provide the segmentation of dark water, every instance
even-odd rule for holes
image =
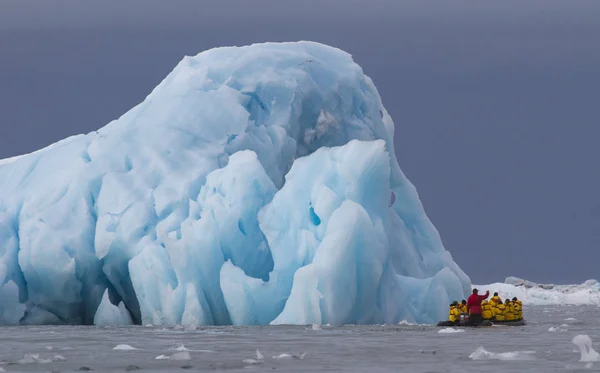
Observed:
[[[589,365],[579,362],[580,355],[571,341],[577,334],[586,334],[600,343],[600,308],[588,306],[565,306],[561,307],[526,307],[525,316],[530,324],[524,327],[501,327],[469,329],[462,333],[440,334],[438,327],[406,325],[325,327],[315,331],[311,326],[283,327],[218,327],[190,329],[179,328],[147,327],[102,328],[98,327],[15,327],[0,328],[0,367],[7,371],[70,372],[91,370],[98,372],[152,371],[157,372],[211,371],[337,372],[538,372],[542,373],[557,372],[600,371],[600,363]],[[516,354],[494,355],[477,361],[469,357],[479,346],[492,353],[521,352]],[[138,349],[130,351],[112,350],[118,344],[126,344]],[[174,355],[185,360],[156,360],[157,355]],[[549,328],[567,324],[556,332],[550,332]],[[264,356],[263,360],[257,360],[256,349]],[[282,354],[296,355],[277,359],[272,358]],[[255,359],[259,364],[253,364],[245,359]],[[181,344],[191,351],[181,351]]]

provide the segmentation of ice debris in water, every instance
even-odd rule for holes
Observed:
[[[257,349],[256,352],[256,359],[244,359],[242,363],[254,365],[261,364],[263,363],[264,357],[262,353]]]
[[[138,350],[138,349],[129,345],[125,344],[119,344],[113,348],[113,350],[117,350],[128,351]]]
[[[187,360],[191,360],[191,356],[189,352],[187,351],[180,351],[168,356],[166,355],[160,355],[155,358],[157,360],[174,360],[178,361]]]
[[[473,360],[495,360],[510,361],[531,360],[535,360],[535,351],[517,351],[500,353],[496,353],[485,350],[486,349],[482,347],[478,347],[474,352],[469,355],[469,358]]]
[[[438,331],[438,334],[449,334],[465,332],[465,330],[463,329],[449,328],[445,328]]]
[[[65,357],[61,355],[56,355],[52,358],[44,358],[39,355],[41,354],[25,354],[23,358],[11,363],[12,364],[44,364],[48,363],[66,361]]]
[[[600,361],[600,354],[592,348],[593,343],[591,338],[587,335],[578,335],[573,338],[572,343],[578,347],[580,354],[580,360],[578,361],[585,362],[596,362]]]
[[[0,324],[82,323],[159,325],[290,324],[394,324],[404,319],[433,324],[445,317],[449,303],[470,293],[470,281],[445,249],[439,235],[425,213],[416,190],[398,166],[393,140],[394,126],[374,84],[347,52],[314,42],[256,44],[244,47],[216,48],[182,60],[143,102],[101,129],[0,165]]]
[[[566,326],[564,325],[560,325],[562,326],[555,327],[551,327],[547,330],[550,332],[566,332],[567,330]]]
[[[311,329],[314,331],[318,331],[322,330],[321,326],[317,324],[312,324]]]
[[[184,344],[180,344],[175,347],[172,347],[168,349],[171,351],[191,351],[187,348],[186,348]]]

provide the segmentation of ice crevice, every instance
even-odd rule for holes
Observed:
[[[57,323],[115,325],[144,324],[315,324],[433,322],[445,318],[447,304],[468,294],[471,282],[444,247],[438,233],[427,217],[415,189],[399,168],[393,144],[394,126],[373,83],[346,52],[314,42],[256,44],[243,47],[216,48],[182,60],[140,104],[96,132],[68,139],[35,153],[0,163],[0,324],[34,324]]]

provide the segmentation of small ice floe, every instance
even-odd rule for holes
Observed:
[[[531,360],[535,360],[535,351],[517,351],[500,353],[496,353],[485,350],[483,347],[478,347],[474,352],[469,355],[469,358],[473,360],[493,360],[512,361]]]
[[[581,322],[579,320],[575,318],[570,317],[563,320],[571,324],[577,324]]]
[[[182,325],[178,324],[174,326],[173,330],[183,330],[185,329]]]
[[[138,349],[129,345],[125,344],[119,344],[113,348],[113,350],[130,351],[138,350]]]
[[[40,354],[25,354],[23,358],[18,360],[14,362],[10,362],[9,364],[20,364],[18,365],[27,364],[42,364],[56,362],[66,361],[65,357],[61,355],[56,355],[52,358],[44,358],[40,357]]]
[[[438,331],[438,334],[449,334],[465,332],[465,330],[463,329],[449,328],[445,328]]]
[[[185,328],[186,331],[196,331],[197,329],[197,325],[191,324],[193,325],[187,325]]]
[[[292,356],[294,359],[303,360],[307,353],[306,352],[302,352],[304,353],[294,354]]]
[[[311,329],[314,331],[318,331],[322,330],[321,326],[317,324],[312,324]]]
[[[152,324],[146,324],[145,327],[150,328],[154,327],[154,325]]]
[[[263,363],[264,357],[257,348],[256,353],[256,359],[244,359],[242,363],[254,365],[261,364]]]
[[[7,372],[3,369],[5,368],[0,367],[0,372]]]
[[[600,354],[592,348],[592,339],[587,335],[578,335],[573,338],[572,343],[578,347],[580,354],[580,362],[586,362],[591,363],[600,361]]]
[[[555,327],[551,327],[547,330],[550,332],[564,332],[568,331],[566,327],[567,326],[560,325],[562,326]]]
[[[408,322],[407,320],[403,320],[399,322],[398,325],[408,326],[412,326],[416,325],[416,324]]]
[[[168,356],[166,355],[160,355],[155,358],[157,360],[174,360],[178,361],[191,360],[191,356],[188,351],[180,351]]]
[[[169,351],[190,351],[189,349],[184,346],[184,344],[180,344],[175,347],[173,347],[169,348]]]
[[[46,346],[45,348],[48,350],[52,350],[54,348],[51,346]]]
[[[283,353],[282,354],[275,356],[271,357],[274,359],[280,359],[291,358],[292,356],[291,354]]]

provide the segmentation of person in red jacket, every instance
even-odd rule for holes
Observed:
[[[467,308],[470,314],[469,321],[474,324],[478,325],[483,322],[481,302],[489,297],[489,290],[483,295],[478,295],[478,289],[474,288],[472,292],[472,295],[468,297],[467,304]]]

